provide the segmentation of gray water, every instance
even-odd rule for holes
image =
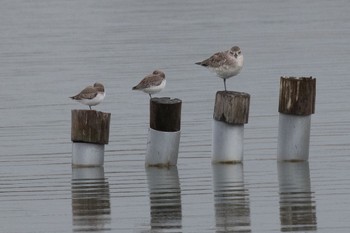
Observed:
[[[237,1],[187,1],[153,0],[149,1],[79,0],[47,1],[3,0],[0,9],[0,77],[1,81],[0,130],[0,232],[12,233],[71,232],[348,232],[350,228],[350,136],[350,80],[348,76],[350,47],[350,2],[346,0],[295,1],[267,0]],[[215,52],[228,49],[234,45],[240,45],[245,57],[244,68],[239,76],[227,82],[228,89],[251,94],[250,119],[245,128],[244,163],[237,165],[211,165],[211,129],[213,105],[216,91],[223,89],[223,83],[210,72],[194,64]],[[312,117],[310,156],[309,163],[277,163],[278,97],[280,76],[312,76],[317,79],[316,113]],[[148,97],[145,93],[131,91],[131,87],[156,68],[166,72],[167,88],[156,96],[179,97],[183,101],[181,139],[178,166],[170,169],[145,168],[144,164],[149,116]],[[112,113],[109,145],[105,147],[105,164],[104,168],[71,169],[70,109],[88,108],[67,98],[97,81],[104,83],[107,94],[105,101],[94,109]]]

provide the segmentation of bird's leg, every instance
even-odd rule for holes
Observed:
[[[90,104],[89,106],[90,110],[92,110]]]
[[[149,94],[150,98],[152,98],[151,94]]]
[[[224,83],[225,93],[226,91],[226,79],[224,79]]]

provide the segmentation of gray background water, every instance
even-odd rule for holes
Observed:
[[[0,132],[0,231],[9,233],[93,231],[100,232],[278,232],[283,231],[348,232],[350,225],[350,156],[350,105],[349,78],[350,4],[348,0],[293,1],[267,0],[235,1],[187,1],[153,0],[149,1],[79,0],[48,1],[32,0],[4,1],[0,9],[0,77],[1,81]],[[223,89],[223,83],[210,72],[193,64],[217,51],[228,49],[236,44],[242,48],[245,58],[244,68],[239,76],[227,81],[228,89],[251,93],[250,119],[245,128],[245,149],[243,165],[211,166],[211,129],[213,105],[216,91]],[[149,113],[147,94],[132,92],[131,87],[156,68],[164,70],[167,77],[167,87],[158,95],[183,99],[181,144],[177,169],[145,169],[144,164]],[[276,162],[278,118],[277,107],[280,76],[314,76],[317,80],[316,112],[312,117],[312,125],[309,163],[280,164]],[[112,113],[110,143],[106,147],[104,169],[71,169],[70,109],[87,108],[67,98],[98,80],[106,85],[106,100],[95,109]]]

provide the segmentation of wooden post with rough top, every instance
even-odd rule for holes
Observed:
[[[243,146],[244,128],[244,124],[248,123],[249,114],[250,96],[249,94],[243,92],[227,91],[217,91],[216,96],[213,117],[213,130],[212,159],[212,163],[231,163],[242,162],[243,158]]]
[[[83,142],[101,144],[108,144],[109,138],[109,134],[110,118],[111,114],[98,111],[90,110],[72,110],[72,123],[71,140],[74,142]]]
[[[249,112],[250,96],[249,94],[243,92],[225,91],[217,91],[216,96],[213,116],[215,120],[225,122],[229,124],[244,124],[248,123]]]
[[[280,82],[279,111],[278,152],[278,160],[285,161],[307,161],[309,156],[309,148],[311,121],[311,116],[315,111],[316,85],[316,79],[309,77],[302,77],[298,78],[294,77],[281,77]]]
[[[303,116],[314,114],[315,110],[316,84],[316,80],[311,77],[303,77],[299,78],[291,77],[281,77],[280,82],[279,110],[280,113],[287,114]]]
[[[145,162],[147,166],[172,166],[177,164],[178,152],[180,139],[181,117],[181,111],[182,101],[178,98],[173,99],[166,97],[161,98],[152,98],[150,101],[150,125],[148,137],[147,148],[146,162]]]
[[[110,120],[111,114],[93,110],[72,110],[72,114],[71,139],[73,143],[72,164],[75,166],[102,166],[104,159],[104,145],[109,143],[109,134]]]
[[[181,109],[182,101],[178,99],[164,98],[152,98],[150,102],[150,128],[160,131],[171,132],[175,132],[180,130],[181,120]]]

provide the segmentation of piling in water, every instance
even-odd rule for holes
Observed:
[[[179,99],[173,99],[166,97],[161,98],[152,98],[150,101],[150,125],[147,144],[147,149],[146,160],[145,162],[147,166],[172,166],[177,165],[178,154],[180,138],[181,114],[181,109],[182,101]]]
[[[216,95],[213,118],[212,151],[212,163],[235,163],[243,161],[243,148],[244,128],[244,124],[248,123],[250,99],[250,95],[244,92],[224,91],[218,91]]]
[[[71,135],[71,139],[73,143],[72,148],[72,166],[102,166],[104,162],[104,148],[105,144],[108,144],[109,138],[110,117],[111,115],[110,113],[106,113],[93,110],[72,110],[72,120]]]
[[[310,128],[311,130],[311,116],[315,111],[316,80],[311,77],[303,77],[299,78],[291,77],[281,77],[280,82],[279,113],[278,145],[278,160],[283,161],[307,161],[309,156]]]

